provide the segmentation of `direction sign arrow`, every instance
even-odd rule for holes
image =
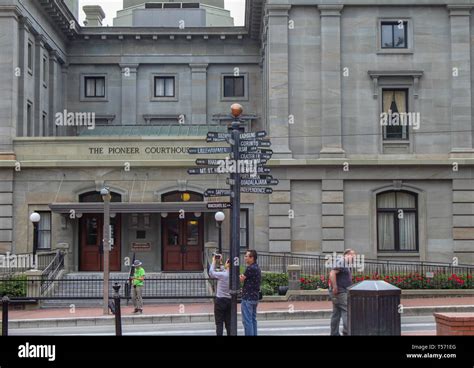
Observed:
[[[240,139],[244,140],[247,139],[254,139],[263,138],[267,136],[267,132],[265,131],[260,131],[258,132],[241,133],[240,135]]]
[[[264,175],[266,174],[260,175],[260,174],[252,176],[252,174],[241,174],[241,179],[258,179],[269,180],[273,179],[273,176],[269,175]]]
[[[241,179],[241,186],[255,186],[274,185],[278,185],[280,180],[276,179]],[[229,178],[227,180],[226,178],[226,183],[232,185]]]
[[[224,140],[231,137],[231,135],[230,133],[214,132],[208,132],[207,134],[207,138],[223,139]]]
[[[207,203],[207,208],[209,209],[213,209],[215,210],[220,209],[227,209],[232,208],[232,204],[230,203],[221,203],[218,202],[214,203]]]
[[[196,148],[189,148],[188,153],[191,154],[213,154],[230,153],[231,151],[231,147],[200,147]]]
[[[258,187],[242,187],[241,190],[242,193],[261,194],[271,194],[273,193],[273,189],[272,188]]]
[[[239,152],[244,153],[251,153],[255,152],[258,153],[262,153],[262,149],[260,147],[256,146],[240,146],[239,148]]]
[[[267,167],[258,166],[257,169],[257,173],[263,173],[267,174],[271,172],[271,169]]]
[[[196,161],[196,165],[203,166],[219,166],[225,163],[225,160],[217,159],[197,159]]]
[[[198,168],[194,168],[188,169],[188,174],[191,175],[211,174],[223,174],[223,172],[220,172],[218,167],[202,167]]]
[[[252,159],[264,161],[268,161],[271,157],[272,156],[271,154],[261,153],[244,153],[240,154],[240,159],[248,159],[252,160]]]
[[[240,146],[243,147],[269,147],[271,146],[271,142],[267,140],[244,140],[240,141]]]
[[[218,197],[231,196],[231,192],[232,193],[230,189],[207,189],[204,194],[205,197]]]

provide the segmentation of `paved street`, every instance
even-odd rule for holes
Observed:
[[[211,336],[215,335],[214,323],[210,322],[201,323],[197,322],[196,323],[164,324],[159,324],[127,325],[123,326],[123,334],[133,336],[199,336],[206,335]],[[278,336],[287,335],[329,335],[329,319],[321,319],[309,320],[289,320],[263,321],[259,322],[259,331],[260,335],[274,335]],[[85,326],[83,327],[76,327],[20,329],[12,329],[9,331],[10,335],[45,335],[49,336],[84,335],[92,335],[96,336],[105,335],[115,335],[114,326]],[[415,317],[402,317],[402,335],[435,335],[436,327],[433,316],[417,316]],[[239,320],[239,335],[243,335],[243,329]]]

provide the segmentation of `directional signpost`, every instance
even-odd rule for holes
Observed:
[[[231,318],[230,335],[237,335],[237,297],[240,287],[240,199],[240,193],[255,194],[273,194],[273,189],[266,186],[277,186],[280,182],[270,175],[271,169],[264,166],[272,156],[271,143],[267,136],[267,131],[241,133],[239,117],[242,113],[242,105],[234,104],[231,108],[234,120],[228,133],[216,132],[208,132],[206,140],[209,143],[230,143],[229,147],[204,147],[192,148],[188,149],[188,154],[230,154],[230,159],[211,159],[197,158],[196,163],[197,167],[188,169],[188,174],[193,175],[220,174],[231,174],[226,181],[231,189],[207,189],[203,195],[207,198],[212,198],[219,201],[221,197],[230,197],[230,202],[223,201],[217,202],[207,202],[207,209],[217,210],[231,209],[231,215],[230,254],[231,266],[229,282],[231,298]]]

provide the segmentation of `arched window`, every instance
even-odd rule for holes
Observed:
[[[205,199],[203,199],[203,195],[195,192],[188,192],[190,191],[182,192],[177,191],[168,193],[162,195],[162,202],[201,202]]]
[[[381,193],[377,195],[377,225],[378,247],[378,251],[399,251],[403,252],[418,251],[418,227],[417,194],[401,191],[390,191]]]
[[[103,199],[99,191],[92,191],[90,192],[84,193],[80,195],[79,196],[79,202],[84,203],[88,203],[93,202],[91,203],[103,202]],[[111,192],[111,202],[121,202],[121,195],[117,193]]]

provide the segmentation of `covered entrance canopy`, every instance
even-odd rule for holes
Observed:
[[[116,266],[120,271],[120,248],[123,254],[133,251],[134,244],[139,243],[148,244],[147,254],[140,254],[140,257],[147,257],[154,262],[161,257],[162,271],[202,271],[203,267],[204,235],[204,213],[212,213],[216,210],[208,209],[206,202],[197,202],[198,196],[193,194],[190,202],[176,202],[177,193],[173,193],[162,198],[175,200],[171,202],[135,203],[110,202],[110,215],[117,225],[114,229],[115,239],[115,245],[113,249],[118,255]],[[74,203],[53,203],[48,206],[52,211],[69,217],[72,213],[79,220],[79,269],[82,271],[101,270],[101,246],[104,206],[104,202],[76,202]],[[140,227],[136,224],[132,225],[127,215],[136,216],[147,216],[158,213],[162,215],[151,223],[149,219],[147,227]],[[122,233],[124,242],[122,248],[120,235],[122,220],[126,220],[124,224],[126,231]]]
[[[110,205],[110,210],[111,214],[142,213],[175,213],[183,210],[186,212],[209,212],[211,213],[216,211],[212,209],[208,209],[206,202],[169,202],[163,203],[159,202],[147,203],[134,203],[112,202]],[[54,212],[62,214],[70,214],[72,209],[76,214],[99,213],[104,213],[104,204],[99,202],[97,203],[77,203],[54,203],[49,205],[50,209]]]

